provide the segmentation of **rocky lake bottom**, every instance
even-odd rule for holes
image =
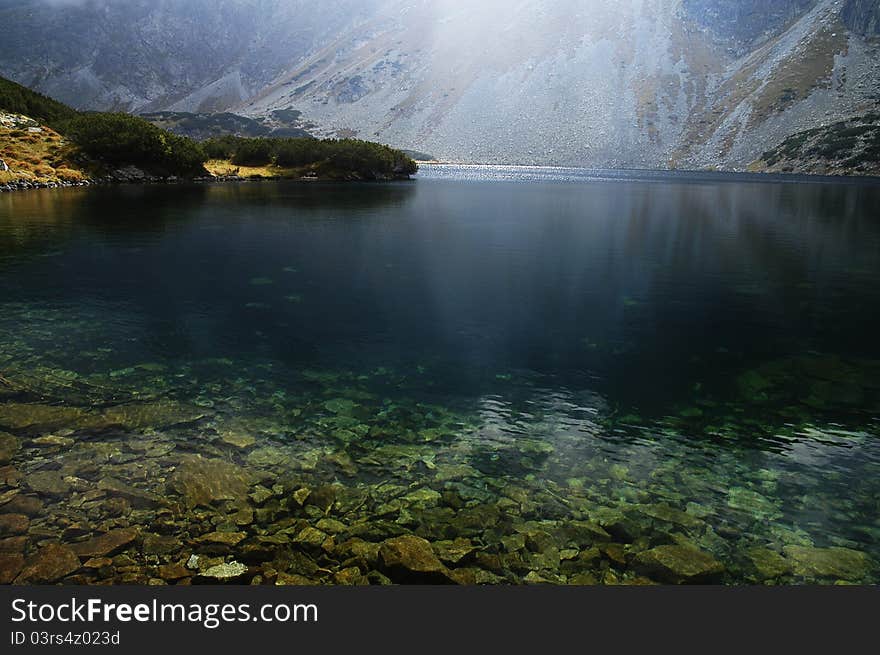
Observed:
[[[552,584],[585,585],[713,583],[730,585],[877,584],[880,579],[880,354],[874,345],[879,243],[862,187],[693,184],[447,182],[428,178],[411,185],[342,188],[287,185],[189,189],[73,190],[7,194],[0,214],[0,584]],[[849,207],[847,221],[823,221]],[[686,215],[691,226],[680,231],[674,217]],[[789,218],[767,220],[767,206]]]
[[[271,376],[271,362],[248,372],[231,361],[208,361],[178,366],[144,363],[101,376],[56,369],[19,371],[6,365],[0,391],[0,571],[3,583],[132,584],[248,583],[252,584],[525,583],[585,584],[720,583],[742,584],[875,583],[878,579],[878,461],[872,433],[840,427],[791,424],[761,435],[777,446],[759,456],[738,445],[743,429],[761,432],[760,421],[737,423],[736,406],[696,405],[647,427],[638,417],[604,414],[601,401],[542,389],[508,389],[521,403],[488,396],[468,411],[400,396],[408,377],[387,369],[367,375],[343,371],[302,371],[296,395],[260,380],[261,367]],[[784,361],[741,378],[742,393],[784,393],[795,378],[806,374],[815,393],[833,387],[878,402],[880,365],[873,363],[864,372],[834,358]],[[679,436],[697,428],[712,435],[712,441],[695,444]],[[836,458],[841,463],[816,472],[811,464]],[[852,462],[867,450],[870,461]]]

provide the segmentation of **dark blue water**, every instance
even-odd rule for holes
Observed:
[[[503,497],[505,485],[564,498],[556,509],[519,509],[521,519],[566,522],[562,510],[599,522],[604,512],[638,512],[658,504],[694,514],[700,524],[689,541],[724,562],[728,582],[759,581],[744,553],[758,547],[781,553],[795,568],[772,581],[814,581],[790,546],[878,554],[880,369],[880,188],[877,184],[684,174],[604,174],[565,169],[426,167],[415,181],[381,185],[278,183],[41,191],[0,196],[0,374],[16,383],[8,402],[99,408],[140,398],[172,399],[204,408],[207,414],[190,434],[176,427],[178,450],[231,422],[263,421],[250,432],[282,449],[303,438],[319,452],[317,478],[356,485],[396,476],[405,487],[421,481],[440,494],[458,484],[482,486]],[[444,461],[473,469],[463,483],[440,478],[433,466]],[[657,527],[656,519],[645,530],[645,546],[674,542],[674,529]],[[322,467],[320,460],[341,453],[356,463],[357,472]],[[398,463],[370,455],[391,444],[408,444]],[[430,532],[433,518],[417,505],[410,530]],[[611,562],[594,575],[630,576],[630,567]],[[873,563],[848,579],[863,581],[877,576]],[[25,440],[41,430],[7,422]],[[631,548],[640,535],[613,535]],[[332,399],[354,403],[340,412]]]

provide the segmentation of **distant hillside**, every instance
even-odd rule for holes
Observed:
[[[311,135],[299,120],[300,112],[280,110],[267,117],[251,118],[227,112],[209,113],[175,112],[166,111],[141,114],[141,117],[162,128],[179,135],[199,140],[228,135],[244,137],[277,137],[281,138],[300,137],[310,137]]]

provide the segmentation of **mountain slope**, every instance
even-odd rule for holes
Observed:
[[[120,107],[136,111],[228,111],[269,122],[279,112],[297,111],[310,132],[321,136],[354,136],[427,152],[448,160],[628,167],[745,168],[770,148],[799,132],[859,116],[872,115],[880,103],[879,2],[866,0],[517,0],[367,0],[326,0],[317,11],[310,2],[273,0],[87,0],[0,2],[0,22],[9,25],[13,48],[0,49],[0,72],[86,107]],[[50,44],[38,36],[60,30]]]
[[[307,0],[0,0],[0,23],[3,27],[3,46],[0,50],[0,74],[81,109],[144,111],[167,109],[178,111],[219,111],[248,97],[270,82],[283,68],[313,50],[333,34],[358,21],[371,7],[370,0],[326,0],[318,13]]]

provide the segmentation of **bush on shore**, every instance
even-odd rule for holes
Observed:
[[[139,117],[121,113],[82,113],[58,126],[60,130],[89,156],[102,162],[116,166],[134,165],[155,174],[187,176],[205,174],[203,164],[207,158],[204,149],[195,141],[166,131]]]
[[[230,159],[233,164],[241,166],[260,166],[273,165],[284,168],[312,167],[317,170],[333,173],[353,173],[364,179],[379,179],[414,174],[418,169],[416,163],[403,152],[380,144],[354,139],[274,138],[248,138],[225,136],[205,141],[202,145],[209,158],[218,159]]]

